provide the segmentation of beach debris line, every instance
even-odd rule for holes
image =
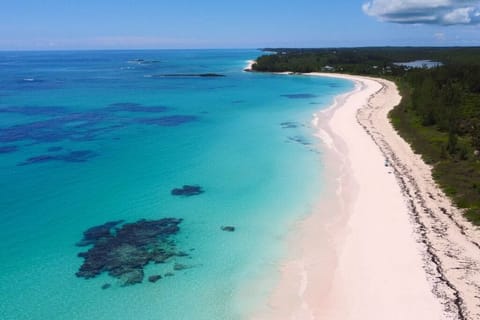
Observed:
[[[183,187],[179,188],[175,188],[171,190],[171,195],[174,196],[179,196],[188,197],[202,194],[204,192],[203,188],[197,185],[183,185]]]
[[[183,257],[187,254],[178,250],[172,237],[179,232],[182,219],[172,218],[164,218],[157,220],[147,220],[143,219],[133,223],[125,223],[121,220],[108,222],[104,224],[87,229],[83,234],[83,239],[76,245],[81,247],[92,246],[88,251],[79,253],[78,256],[84,259],[83,263],[76,274],[77,277],[88,279],[93,278],[105,272],[111,276],[118,279],[121,286],[127,286],[141,283],[145,277],[144,267],[150,263],[166,263],[175,257]],[[150,282],[157,282],[161,277],[153,275],[148,278]],[[179,263],[175,261],[174,270],[180,270]],[[101,289],[106,289],[110,286],[103,285]]]

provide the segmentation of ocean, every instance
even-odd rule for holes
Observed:
[[[318,198],[326,186],[321,142],[313,136],[312,115],[331,104],[335,96],[353,89],[353,84],[345,80],[315,77],[251,73],[242,71],[248,61],[262,54],[257,50],[149,50],[128,51],[0,52],[0,318],[5,320],[58,319],[197,319],[244,319],[266,303],[279,275],[279,265],[285,256],[288,236],[298,222],[318,208]]]

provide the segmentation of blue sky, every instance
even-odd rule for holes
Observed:
[[[480,0],[345,0],[337,1],[307,0],[247,0],[239,1],[217,0],[115,0],[15,0],[3,2],[0,7],[0,50],[49,49],[114,49],[137,48],[248,48],[271,47],[306,47],[412,45],[417,46],[480,45]]]

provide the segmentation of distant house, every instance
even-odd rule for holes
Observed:
[[[325,65],[327,66],[322,67],[322,71],[325,72],[331,72],[335,71],[335,68],[331,66]]]

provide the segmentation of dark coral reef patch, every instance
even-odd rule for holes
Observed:
[[[310,143],[305,137],[299,136],[291,136],[293,137],[288,137],[288,141],[297,142],[295,143],[303,144],[301,145],[307,146],[311,145],[311,141]]]
[[[105,109],[109,111],[116,112],[128,112],[137,113],[135,112],[142,113],[159,113],[164,112],[169,110],[170,108],[163,106],[146,106],[136,103],[126,102],[122,102],[120,103],[115,103],[111,104],[106,108]]]
[[[167,77],[173,78],[177,77],[178,78],[193,78],[197,77],[202,78],[208,78],[225,77],[225,75],[224,74],[212,73],[176,73],[174,74],[158,74],[152,75],[152,78],[169,78]]]
[[[63,115],[67,113],[67,109],[63,107],[53,106],[7,106],[3,107],[0,107],[0,113],[12,113],[19,114],[27,116],[58,116]]]
[[[285,97],[291,99],[306,99],[318,97],[316,95],[308,93],[299,93],[297,94],[285,94],[280,96]]]
[[[49,143],[67,140],[74,141],[91,141],[96,139],[102,134],[111,132],[130,125],[139,124],[172,127],[197,120],[198,116],[186,115],[173,115],[160,117],[140,118],[131,116],[137,114],[142,116],[153,115],[171,110],[171,108],[164,106],[147,106],[130,102],[122,102],[112,104],[103,108],[80,111],[73,111],[63,107],[47,106],[18,106],[0,107],[0,113],[10,113],[28,116],[44,117],[45,119],[30,122],[26,122],[0,128],[0,143],[9,143],[21,141],[27,141],[37,143]]]
[[[96,152],[89,150],[79,150],[77,151],[72,151],[67,153],[61,154],[51,155],[53,154],[47,154],[31,157],[25,160],[24,162],[18,163],[18,166],[22,166],[53,161],[73,162],[78,163],[85,162],[94,157],[98,155]]]
[[[90,228],[83,233],[83,239],[76,245],[81,246],[93,245],[88,251],[79,253],[78,256],[85,259],[76,275],[82,278],[93,278],[106,271],[111,276],[119,279],[120,285],[125,286],[141,283],[144,278],[144,267],[150,263],[165,263],[168,259],[184,253],[177,252],[175,243],[170,237],[179,232],[179,225],[183,219],[169,218],[157,220],[140,220],[136,222],[123,224],[123,221],[113,221]]]
[[[198,195],[199,195],[205,192],[204,191],[201,186],[195,185],[185,185],[181,188],[175,188],[171,190],[171,195],[176,196],[182,196],[186,197]]]
[[[0,106],[0,114],[15,114],[25,116],[24,121],[8,126],[0,126],[0,153],[16,152],[16,147],[12,144],[17,144],[23,147],[38,144],[51,144],[65,141],[78,142],[87,142],[105,138],[106,134],[111,134],[128,126],[141,125],[165,127],[174,127],[198,120],[198,116],[192,115],[169,115],[158,117],[159,114],[173,110],[163,105],[149,106],[131,102],[117,102],[101,108],[78,110],[74,110],[70,108],[55,106]],[[60,160],[67,162],[84,162],[95,156],[91,154],[81,153],[78,150],[69,154],[57,155],[40,155],[26,159],[21,165]],[[53,147],[46,150],[50,152],[61,151],[60,147]],[[30,117],[34,117],[33,121]]]
[[[284,122],[280,123],[280,125],[283,129],[296,128],[297,128],[301,125],[295,122],[290,122],[290,121],[288,122]]]
[[[146,118],[138,119],[137,122],[143,124],[150,125],[154,125],[168,127],[172,127],[181,125],[185,123],[196,121],[199,118],[195,116],[185,115],[173,115],[171,116],[167,116],[156,118]]]
[[[7,145],[5,146],[0,146],[0,154],[5,153],[9,153],[16,152],[18,149],[18,147],[14,145]]]
[[[233,226],[223,226],[222,225],[221,230],[228,232],[233,232],[235,231],[235,227]]]

